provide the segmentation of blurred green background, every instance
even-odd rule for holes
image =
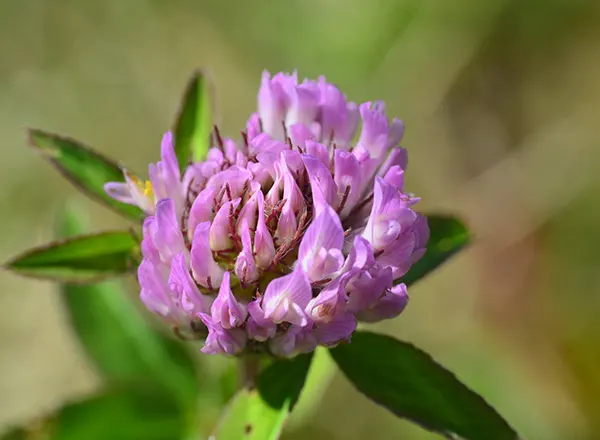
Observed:
[[[304,0],[284,1],[0,0],[0,225],[0,259],[51,239],[54,213],[61,202],[76,195],[74,190],[25,146],[24,127],[36,127],[74,137],[140,170],[158,157],[161,134],[169,128],[188,75],[198,66],[208,67],[215,81],[218,121],[224,133],[236,136],[254,107],[261,70],[299,70],[300,77],[324,74],[354,100],[385,99],[389,113],[403,119],[408,127],[404,143],[411,153],[407,188],[423,197],[422,210],[455,212],[469,223],[477,237],[476,244],[412,290],[410,306],[400,318],[373,327],[424,347],[496,407],[527,439],[600,439],[600,172],[600,3],[596,0]],[[99,380],[72,336],[53,284],[26,280],[0,272],[0,428],[24,421],[99,388]],[[287,439],[422,439],[437,438],[401,421],[359,396],[343,378],[336,375],[313,411],[302,411],[289,427]],[[98,229],[122,225],[121,219],[87,201]]]

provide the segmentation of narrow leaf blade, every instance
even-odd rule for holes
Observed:
[[[290,360],[284,360],[276,361],[259,374],[256,389],[241,389],[225,411],[224,415],[213,435],[216,440],[277,440],[280,436],[285,422],[298,399],[303,387],[312,359],[312,354],[298,356]]]
[[[30,250],[7,263],[7,267],[19,274],[31,277],[56,280],[61,282],[78,283],[95,281],[112,276],[124,273],[132,269],[137,258],[138,250],[138,244],[130,232],[124,231],[113,231],[87,235],[80,235],[52,243]]]
[[[135,220],[140,220],[144,218],[144,213],[136,206],[125,204],[117,201],[108,196],[104,190],[104,184],[108,182],[124,182],[124,177],[121,168],[111,160],[85,146],[77,141],[39,130],[33,129],[28,132],[30,144],[45,158],[58,169],[61,174],[80,190],[94,199],[103,203],[126,217]]]
[[[431,235],[427,246],[427,250],[425,254],[417,263],[413,265],[409,272],[398,281],[408,285],[412,284],[419,280],[441,265],[447,260],[466,246],[470,240],[470,235],[466,226],[459,220],[453,217],[440,215],[428,215],[427,217]]]
[[[181,169],[185,169],[190,159],[197,161],[204,160],[210,147],[210,140],[212,127],[211,88],[209,79],[204,72],[196,71],[192,75],[188,82],[174,126],[175,149],[179,164]]]
[[[61,285],[61,292],[72,326],[87,353],[105,377],[120,382],[126,382],[132,379],[148,379],[161,384],[184,401],[191,411],[197,399],[198,385],[196,366],[188,350],[182,343],[164,335],[149,325],[118,283],[106,282],[99,284],[85,286],[79,285]],[[81,231],[77,217],[72,212],[66,215],[58,229],[64,234],[77,233]]]
[[[369,332],[358,331],[353,336],[351,343],[340,345],[330,351],[331,355],[346,376],[360,392],[397,415],[450,438],[459,438],[467,440],[518,440],[518,435],[498,413],[478,395],[463,384],[450,372],[438,364],[426,353],[412,345],[387,336]]]

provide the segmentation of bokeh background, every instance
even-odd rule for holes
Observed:
[[[475,232],[476,244],[411,290],[411,303],[401,318],[374,327],[423,347],[494,405],[527,439],[600,439],[600,125],[600,3],[596,0],[305,0],[284,1],[0,0],[0,260],[51,238],[55,209],[68,198],[84,199],[25,145],[24,128],[36,127],[74,137],[141,170],[158,156],[161,133],[170,127],[187,77],[196,66],[209,68],[215,83],[218,118],[222,131],[235,136],[254,107],[261,70],[299,70],[300,77],[324,74],[354,100],[385,99],[390,114],[403,118],[408,128],[403,145],[410,149],[408,188],[422,197],[422,210],[451,212],[463,217]],[[101,383],[71,333],[54,286],[0,272],[0,431],[9,424],[24,422],[98,388]],[[302,406],[287,430],[287,439],[429,439],[438,438],[395,418],[360,396],[342,376],[320,382],[318,396]],[[121,219],[86,201],[97,229],[121,225]]]

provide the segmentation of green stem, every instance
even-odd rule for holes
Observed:
[[[244,357],[240,360],[241,364],[241,384],[242,388],[251,389],[255,387],[258,374],[260,370],[260,357],[258,356],[249,355]]]

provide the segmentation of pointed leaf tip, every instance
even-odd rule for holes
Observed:
[[[427,429],[451,438],[458,438],[466,440],[519,440],[518,435],[508,423],[480,396],[461,383],[453,374],[434,361],[431,356],[412,345],[387,336],[369,332],[357,331],[353,336],[351,343],[340,345],[330,350],[332,357],[346,376],[361,393],[398,416],[409,420]]]
[[[111,231],[86,235],[80,235],[53,242],[30,250],[8,262],[5,267],[18,274],[29,277],[52,280],[69,283],[89,283],[127,272],[132,269],[137,258],[138,248],[137,242],[129,231]]]
[[[115,200],[106,194],[103,186],[109,182],[124,182],[124,176],[121,168],[117,163],[77,141],[69,138],[50,133],[37,129],[27,129],[28,143],[33,147],[46,159],[68,180],[76,187],[90,197],[104,204],[128,218],[141,221],[144,217],[144,213],[136,206],[124,204]]]
[[[213,115],[213,101],[212,84],[207,72],[200,70],[196,70],[188,81],[173,128],[175,139],[175,150],[181,169],[185,169],[190,160],[201,161],[205,159],[210,147]]]

